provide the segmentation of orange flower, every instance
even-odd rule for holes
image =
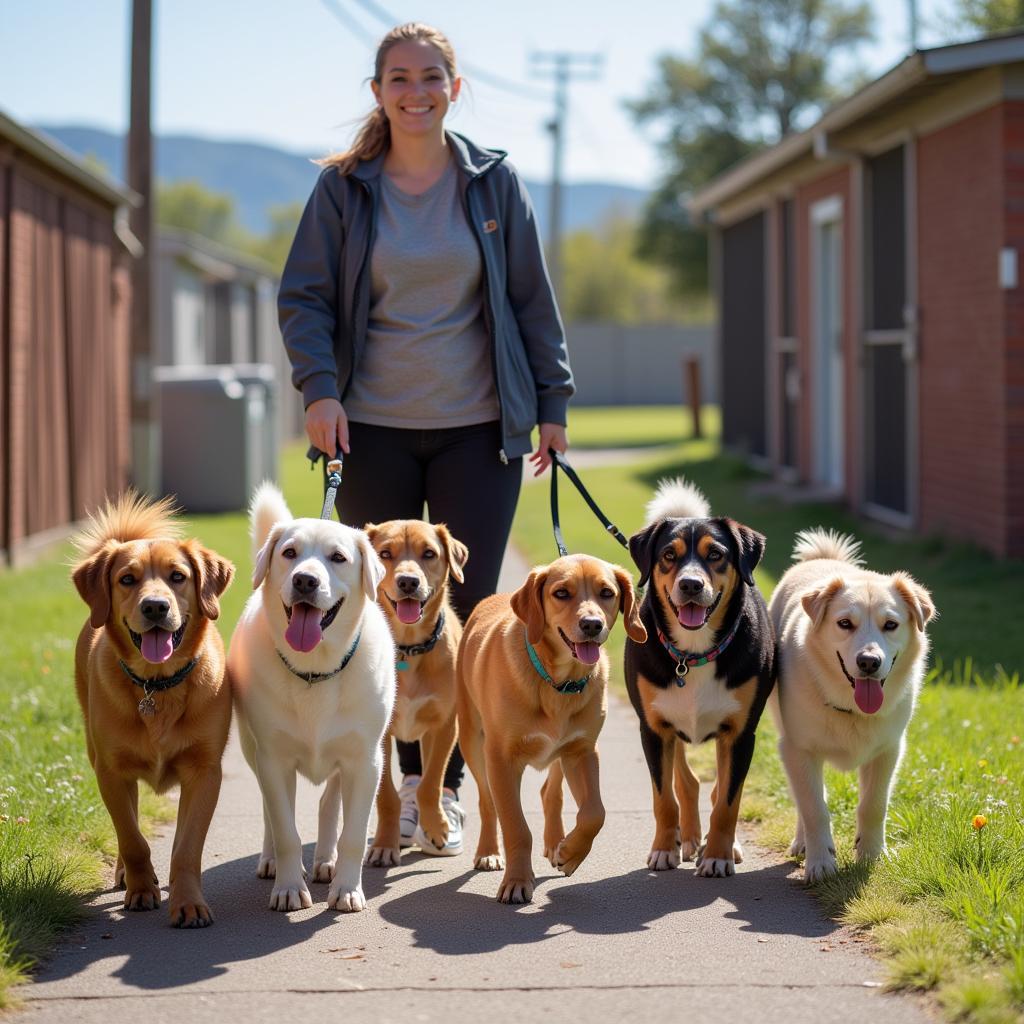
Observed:
[[[972,819],[972,826],[975,830],[979,831],[987,825],[987,818],[985,815],[979,814]]]

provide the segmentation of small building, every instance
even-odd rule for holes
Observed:
[[[860,512],[896,526],[979,543],[1001,556],[1024,557],[1024,293],[1019,256],[1024,245],[1024,32],[918,51],[821,117],[816,124],[726,171],[691,198],[691,213],[711,225],[719,323],[723,441],[791,483],[840,498]]]
[[[131,241],[121,214],[137,197],[46,138],[0,113],[0,470],[0,561],[14,563],[29,555],[34,548],[66,534],[85,514],[128,483],[131,459],[129,314],[131,296],[127,244]]]

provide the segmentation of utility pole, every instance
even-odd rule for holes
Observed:
[[[552,177],[549,196],[548,252],[547,259],[549,272],[556,297],[558,297],[562,283],[562,166],[568,108],[568,87],[572,77],[589,81],[598,78],[603,64],[603,56],[598,54],[574,54],[566,52],[538,53],[530,55],[535,74],[553,75],[555,82],[555,110],[553,118],[545,125],[552,135],[553,147]]]
[[[130,118],[127,146],[127,184],[141,196],[141,205],[130,212],[129,227],[143,249],[132,265],[131,355],[132,474],[136,489],[157,496],[160,490],[159,404],[153,381],[152,290],[154,238],[153,221],[153,147],[151,127],[152,0],[132,0]]]

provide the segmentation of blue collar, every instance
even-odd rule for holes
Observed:
[[[319,673],[311,672],[301,672],[292,665],[281,651],[275,648],[280,659],[291,672],[311,686],[315,683],[339,674],[347,665],[355,653],[361,637],[361,629],[357,634],[352,644],[338,668],[332,671]]]
[[[535,649],[527,640],[526,649],[534,667],[543,680],[550,684],[558,693],[578,694],[582,692],[591,677],[591,673],[579,679],[569,679],[559,684],[555,683],[543,666]]]

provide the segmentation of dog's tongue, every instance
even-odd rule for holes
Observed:
[[[396,609],[399,620],[404,624],[413,624],[419,621],[421,614],[421,606],[418,600],[406,598],[408,599],[401,599],[396,602]]]
[[[678,620],[681,625],[687,628],[698,628],[704,625],[706,609],[704,607],[691,602],[683,605],[678,608]]]
[[[305,653],[312,651],[320,641],[322,637],[320,609],[305,603],[297,603],[292,606],[291,617],[285,635],[287,641],[293,650]]]
[[[574,646],[576,659],[581,662],[588,665],[596,664],[599,658],[600,650],[600,645],[594,642],[577,642]]]
[[[868,678],[856,678],[855,683],[855,701],[860,710],[866,714],[874,714],[881,708],[884,698],[882,685],[878,679]]]
[[[141,653],[146,660],[151,663],[161,663],[170,658],[173,653],[172,632],[158,628],[154,628],[142,634],[141,647]]]

